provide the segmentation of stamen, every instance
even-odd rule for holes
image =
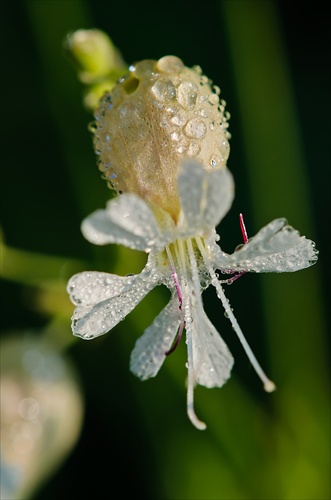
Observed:
[[[241,272],[241,273],[236,274],[232,277],[224,280],[219,280],[220,283],[225,284],[231,285],[232,283],[245,274],[245,272]]]
[[[200,430],[206,430],[206,424],[199,419],[196,414],[194,408],[194,395],[195,377],[193,363],[192,333],[192,324],[191,322],[186,325],[187,344],[188,362],[188,378],[187,401],[187,414],[190,420],[195,427]]]
[[[175,286],[179,302],[179,310],[182,311],[183,298],[178,278],[170,248],[166,245],[166,251],[170,264],[172,277],[174,281]],[[176,348],[177,348],[182,337],[183,332],[185,325],[184,318],[181,323],[175,340],[172,346],[165,354],[167,356],[174,352]],[[175,245],[175,250],[176,254],[177,262],[179,262],[178,255],[178,251]]]
[[[239,216],[240,226],[244,243],[245,245],[248,241],[248,237],[246,227],[244,221],[243,216],[240,212]],[[246,274],[246,270],[241,272],[237,273],[232,277],[225,280],[219,280],[220,283],[225,284],[231,285],[232,283],[245,274]]]
[[[202,256],[207,266],[210,275],[212,279],[212,284],[216,287],[217,294],[221,301],[226,314],[230,321],[234,330],[238,337],[251,363],[257,374],[263,383],[266,392],[273,392],[276,388],[275,384],[268,378],[258,362],[249,345],[245,338],[243,333],[235,317],[228,301],[214,271],[200,237],[195,238]]]
[[[187,403],[187,414],[190,420],[195,427],[199,430],[205,430],[207,426],[206,425],[205,423],[198,419],[197,415],[195,414],[194,407],[194,389],[195,381],[190,369],[190,361],[188,361],[189,365],[188,370],[188,380]]]
[[[179,328],[176,338],[171,348],[166,352],[165,353],[166,356],[168,356],[174,352],[178,346],[180,341],[182,337],[183,331],[186,325],[185,321],[182,321]]]
[[[177,258],[181,265],[183,270],[183,276],[185,277],[186,283],[187,281],[186,259],[184,246],[182,240],[177,240],[178,247],[179,253],[178,251],[179,255],[178,254]]]
[[[188,417],[198,430],[206,430],[206,424],[199,419],[196,414],[194,408],[194,387],[196,382],[195,369],[193,362],[193,353],[192,336],[193,336],[192,319],[186,327],[188,357],[188,381],[187,404],[187,409]],[[201,300],[200,285],[197,264],[195,257],[191,239],[186,240],[192,273],[192,274],[197,311],[198,315],[203,307]],[[195,315],[195,311],[192,307],[192,314]]]
[[[239,214],[240,226],[244,243],[245,245],[248,241],[248,237],[246,227],[244,221],[243,216],[241,213]],[[241,272],[237,273],[232,277],[224,280],[219,280],[220,283],[225,284],[231,285],[232,283],[245,274],[246,274],[246,270]]]
[[[248,237],[245,224],[244,221],[243,215],[240,212],[239,217],[240,226],[243,238],[244,244],[246,244],[248,240]]]
[[[166,246],[166,249],[167,255],[169,259],[171,269],[171,273],[173,278],[179,302],[179,310],[182,310],[182,295],[179,283],[177,274],[176,272],[174,263],[171,252],[168,246]]]

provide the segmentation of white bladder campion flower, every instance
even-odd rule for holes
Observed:
[[[118,196],[109,202],[105,210],[97,210],[83,221],[82,231],[87,240],[98,245],[115,243],[148,253],[148,261],[141,273],[124,277],[100,272],[84,272],[71,277],[67,290],[76,307],[72,322],[73,335],[89,340],[104,334],[116,326],[157,285],[165,284],[171,291],[170,301],[137,341],[131,355],[130,370],[142,380],[156,376],[166,357],[176,348],[185,330],[187,349],[187,410],[189,418],[199,430],[207,426],[195,415],[193,393],[196,383],[209,388],[222,386],[230,376],[233,358],[224,342],[204,312],[202,293],[210,284],[214,286],[227,315],[266,391],[272,392],[276,386],[264,373],[246,341],[223,290],[222,283],[230,283],[246,272],[292,272],[311,266],[318,258],[313,242],[300,235],[283,218],[272,221],[248,241],[242,217],[241,222],[244,244],[231,255],[221,251],[215,229],[230,208],[234,195],[234,181],[226,166],[229,150],[225,103],[219,99],[219,90],[203,75],[199,66],[189,69],[176,57],[168,56],[156,61],[143,61],[130,68],[129,72],[102,101],[93,126],[94,142],[100,168]],[[221,281],[216,271],[232,276]]]

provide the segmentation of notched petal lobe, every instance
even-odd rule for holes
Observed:
[[[158,284],[157,276],[148,271],[144,271],[139,275],[123,278],[112,275],[107,275],[104,273],[82,273],[73,277],[69,283],[69,287],[75,286],[70,290],[74,301],[81,304],[75,310],[72,319],[72,328],[73,334],[86,340],[90,340],[106,333],[114,327],[129,314],[146,295],[153,288]],[[100,285],[100,279],[107,285]],[[102,292],[101,286],[104,287]]]
[[[166,357],[166,353],[170,348],[175,337],[181,320],[178,313],[178,298],[173,296],[168,304],[160,313],[137,341],[131,354],[130,365],[131,371],[138,377],[143,380],[156,376]]]
[[[238,272],[246,271],[261,272],[292,272],[309,267],[316,262],[318,253],[313,242],[300,235],[294,228],[288,225],[286,219],[281,218],[273,221],[264,227],[239,250],[231,255],[219,252],[216,261],[217,267],[222,270],[228,270]]]
[[[191,160],[183,162],[178,180],[179,193],[181,204],[185,217],[187,225],[192,231],[192,233],[212,229],[220,222],[228,211],[232,203],[234,195],[234,183],[231,173],[226,169],[211,171],[205,170],[201,164],[196,161]]]
[[[133,249],[149,252],[153,248],[164,245],[163,239],[152,211],[144,201],[135,195],[131,194],[124,194],[109,202],[105,210],[97,210],[85,219],[82,224],[82,231],[85,238],[92,243],[99,245],[103,245],[113,243],[120,244]]]

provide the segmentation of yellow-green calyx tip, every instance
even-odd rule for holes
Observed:
[[[180,208],[177,186],[178,169],[183,158],[194,158],[202,163],[206,169],[225,168],[229,153],[229,134],[227,130],[229,114],[225,110],[225,102],[219,98],[220,91],[202,72],[200,67],[187,68],[176,56],[166,56],[157,61],[151,60],[144,60],[130,67],[127,75],[119,80],[115,87],[102,98],[100,107],[95,114],[96,122],[92,125],[95,149],[99,159],[99,167],[112,187],[119,192],[128,192],[136,194],[150,203],[168,212],[174,220],[178,220]]]

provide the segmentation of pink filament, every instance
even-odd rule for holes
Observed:
[[[182,337],[183,332],[185,325],[185,321],[183,321],[180,325],[176,338],[172,346],[165,354],[167,356],[174,352],[178,346],[180,341]]]
[[[244,216],[240,213],[239,215],[240,227],[241,230],[244,243],[245,244],[247,243],[248,239],[247,233],[243,217]]]
[[[248,237],[246,228],[243,216],[240,212],[239,216],[240,228],[241,230],[244,243],[245,245],[248,241]],[[225,280],[220,280],[220,283],[225,284],[231,284],[247,272],[243,271],[241,272],[236,274],[232,277]]]

